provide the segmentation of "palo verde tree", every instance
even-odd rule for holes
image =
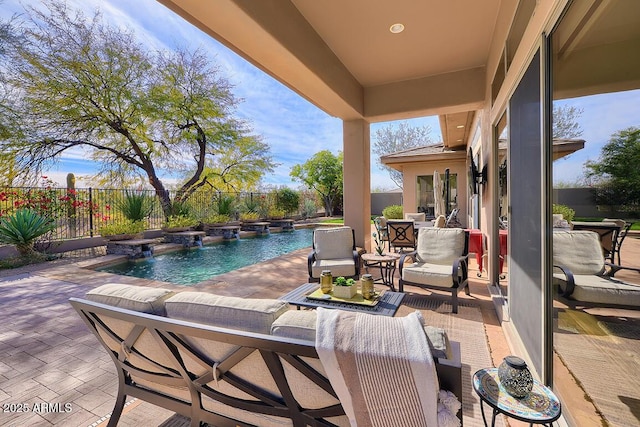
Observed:
[[[21,124],[2,143],[2,151],[14,155],[22,173],[35,173],[67,151],[80,148],[101,164],[100,175],[113,177],[130,178],[143,175],[159,197],[166,217],[172,213],[172,204],[183,204],[193,191],[207,183],[208,179],[204,174],[208,159],[223,152],[232,152],[235,148],[256,143],[256,137],[248,132],[246,124],[234,119],[232,114],[238,102],[232,93],[230,84],[202,50],[151,51],[144,48],[130,31],[104,23],[98,11],[89,19],[79,12],[72,11],[65,2],[50,1],[44,10],[30,8],[21,26],[22,32],[19,43],[8,43],[7,82],[20,93],[10,99],[13,122]],[[159,177],[162,170],[178,172],[186,177],[171,199],[168,189]],[[258,157],[266,153],[266,147],[256,153]]]
[[[403,188],[403,177],[402,173],[381,163],[380,157],[392,153],[430,144],[432,142],[430,135],[431,130],[429,126],[417,127],[412,126],[407,122],[402,122],[396,127],[392,124],[384,127],[376,131],[372,151],[378,156],[378,164],[388,171],[391,179],[399,188]]]
[[[640,170],[638,166],[640,162],[640,127],[631,127],[617,132],[612,135],[610,141],[602,147],[599,161],[587,161],[584,166],[587,178],[592,179],[599,188],[596,203],[613,206],[620,206],[627,210],[637,210],[640,206]]]
[[[328,150],[324,150],[317,153],[304,163],[295,165],[291,169],[290,175],[294,180],[298,180],[302,182],[309,188],[316,191],[323,201],[325,208],[326,215],[331,216],[335,202],[342,198],[343,190],[343,153],[339,151],[338,155],[334,155]]]

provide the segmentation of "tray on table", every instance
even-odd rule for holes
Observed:
[[[306,298],[311,300],[335,302],[340,303],[344,303],[371,307],[377,305],[385,291],[386,290],[376,291],[375,297],[371,300],[368,300],[363,297],[360,288],[354,297],[348,299],[344,298],[340,298],[333,295],[333,293],[325,294],[319,288],[315,290],[306,294]]]

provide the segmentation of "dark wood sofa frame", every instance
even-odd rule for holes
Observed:
[[[293,426],[335,426],[328,418],[343,415],[344,411],[339,403],[320,408],[305,408],[297,401],[287,380],[283,366],[285,362],[332,396],[336,396],[327,378],[303,359],[318,359],[313,342],[215,327],[133,311],[71,297],[71,304],[110,355],[116,367],[118,376],[118,394],[108,427],[116,426],[123,410],[127,396],[138,398],[190,418],[192,427],[207,423],[217,426],[248,426],[252,425],[203,408],[203,396],[228,406],[260,414],[272,415],[291,419]],[[230,369],[255,352],[259,353],[279,391],[279,397],[252,382],[234,375]],[[451,342],[453,359],[436,359],[436,366],[441,388],[450,390],[462,401],[462,380],[459,343]],[[191,344],[198,339],[238,346],[234,352],[218,364]],[[215,370],[218,382],[222,381],[252,396],[254,400],[242,399],[207,386],[214,380]],[[151,334],[157,346],[152,353],[139,350],[135,342],[145,331]],[[135,325],[126,336],[119,336],[106,324],[115,320]],[[176,398],[162,391],[162,387],[186,387],[191,398],[185,400]],[[131,354],[141,357],[154,367],[153,371],[140,367],[130,361]],[[202,367],[200,374],[188,368],[187,356]],[[132,377],[143,378],[147,385],[138,384]],[[113,340],[110,347],[104,339]],[[461,410],[457,416],[462,420]]]

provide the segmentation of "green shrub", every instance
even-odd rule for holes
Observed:
[[[243,221],[254,221],[258,219],[259,219],[259,214],[256,212],[245,212],[240,214],[240,219]]]
[[[111,224],[105,225],[99,228],[100,235],[105,236],[109,236],[123,234],[137,234],[142,232],[146,229],[146,225],[144,221],[139,221],[126,220]]]
[[[284,210],[286,215],[289,215],[298,211],[298,208],[300,200],[300,194],[296,191],[288,188],[284,188],[277,192],[276,200],[276,204],[277,208]]]
[[[305,218],[310,218],[314,217],[317,213],[317,207],[315,201],[310,199],[306,199],[304,200],[303,209],[303,213]]]
[[[220,194],[215,200],[216,210],[219,215],[225,215],[230,217],[233,213],[234,209],[235,201],[234,197],[229,195]]]
[[[226,223],[230,221],[230,217],[229,215],[219,214],[214,214],[216,215],[211,215],[203,218],[202,221],[205,224],[215,224]]]
[[[199,220],[196,219],[189,216],[183,215],[173,215],[169,216],[165,224],[165,228],[169,229],[174,228],[193,227],[199,224]]]
[[[0,219],[0,242],[15,245],[20,255],[25,257],[33,252],[33,244],[37,238],[51,231],[55,228],[54,221],[49,217],[41,215],[30,209],[19,209],[13,213]]]
[[[565,205],[563,205],[553,204],[552,210],[553,214],[562,214],[564,219],[568,221],[572,221],[574,219],[575,215],[575,210],[574,210],[569,207]]]
[[[124,216],[126,218],[131,221],[142,221],[149,217],[153,210],[153,206],[154,198],[151,197],[143,193],[131,193],[127,191],[125,194],[124,198],[116,202],[115,206]]]
[[[400,205],[391,205],[386,207],[385,207],[382,212],[384,217],[387,219],[402,219],[403,217],[403,207]]]
[[[268,211],[268,217],[271,218],[277,219],[285,217],[285,213],[286,213],[284,209],[280,209],[275,207],[271,207]]]

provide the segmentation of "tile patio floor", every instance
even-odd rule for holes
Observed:
[[[10,272],[2,272],[4,277],[0,278],[0,325],[0,398],[4,411],[0,412],[0,426],[79,426],[100,425],[100,418],[111,411],[115,399],[117,383],[111,360],[67,302],[71,296],[82,297],[90,288],[114,281],[183,290],[182,286],[97,272],[82,267],[97,262],[112,259],[113,255],[83,261],[52,263]],[[217,276],[214,280],[199,283],[194,289],[232,296],[276,298],[306,281],[306,257],[309,249],[303,249],[270,261]],[[495,367],[510,351],[497,319],[487,288],[487,277],[477,278],[474,261],[470,273],[471,298],[461,293],[459,297],[473,299],[481,307],[492,358]],[[144,419],[126,421],[128,425],[161,425],[173,413],[159,409],[144,414]],[[635,256],[623,251],[623,257]],[[17,412],[25,409],[28,404],[29,412]],[[412,292],[422,292],[416,288],[410,288]],[[637,253],[640,259],[640,239]]]

